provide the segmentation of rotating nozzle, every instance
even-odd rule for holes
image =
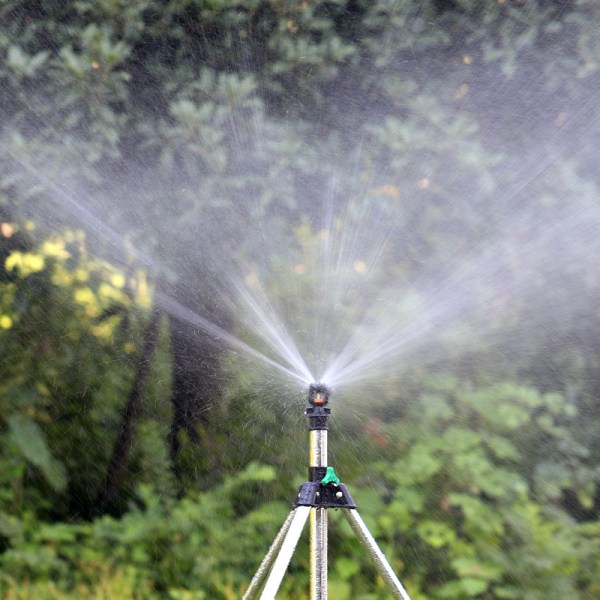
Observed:
[[[329,396],[330,392],[329,388],[325,385],[320,383],[314,383],[309,386],[308,395],[308,401],[311,405],[316,406],[322,406],[327,404],[329,400]]]

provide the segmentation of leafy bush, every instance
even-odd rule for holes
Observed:
[[[600,545],[600,530],[594,525],[576,525],[560,510],[535,493],[536,470],[522,470],[523,456],[534,446],[568,435],[558,423],[571,417],[573,409],[557,394],[542,394],[531,388],[506,383],[477,388],[450,377],[431,379],[427,393],[409,407],[403,419],[387,425],[367,421],[360,444],[352,448],[361,456],[361,463],[351,466],[355,481],[348,482],[365,520],[414,600],[546,598],[556,593],[573,598],[589,598],[598,588],[600,574],[596,553]],[[122,589],[123,597],[152,598],[157,594],[171,598],[239,598],[289,510],[278,480],[288,479],[271,467],[251,464],[210,491],[193,493],[181,500],[159,495],[148,485],[138,490],[143,502],[118,519],[106,515],[90,523],[39,525],[35,519],[3,516],[1,531],[9,546],[0,557],[5,589],[17,599],[27,588],[50,594],[49,581],[54,581],[58,595]],[[386,599],[389,593],[340,512],[330,511],[330,594],[337,599]],[[295,554],[280,598],[308,598],[308,550],[305,538]]]

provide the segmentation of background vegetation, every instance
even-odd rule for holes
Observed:
[[[250,265],[268,281],[270,295],[287,314],[305,316],[310,310],[298,276],[309,272],[324,214],[322,195],[335,182],[335,195],[348,201],[336,228],[371,232],[394,215],[375,281],[437,281],[448,265],[479,256],[499,232],[535,258],[503,252],[502,275],[507,289],[528,290],[526,295],[497,294],[477,319],[496,330],[493,342],[475,335],[415,362],[392,365],[393,374],[370,389],[372,401],[335,416],[335,464],[413,599],[498,599],[597,598],[600,594],[600,458],[598,250],[580,231],[600,225],[597,174],[600,7],[592,1],[380,1],[80,0],[76,2],[3,0],[0,11],[0,592],[6,598],[239,598],[282,521],[297,487],[303,481],[305,435],[302,411],[279,399],[277,386],[256,398],[257,373],[233,360],[215,340],[160,302],[166,296],[234,332],[237,326],[221,302],[219,266],[234,258]],[[385,588],[344,523],[333,513],[330,596],[337,600],[386,598]],[[307,551],[298,551],[281,597],[307,598]],[[343,326],[352,329],[361,300],[357,291],[343,308]],[[564,223],[542,243],[531,242],[545,223]],[[259,224],[253,235],[240,236],[240,224]],[[569,268],[551,270],[558,259]]]

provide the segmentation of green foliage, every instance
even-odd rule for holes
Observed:
[[[533,389],[509,383],[476,388],[451,378],[436,378],[431,381],[428,392],[412,406],[402,422],[387,429],[388,442],[392,450],[387,459],[375,467],[386,487],[389,500],[377,521],[379,534],[396,546],[391,555],[404,562],[415,554],[421,558],[414,568],[414,585],[432,598],[545,598],[557,588],[570,597],[585,597],[585,589],[579,587],[580,567],[587,552],[594,552],[579,545],[584,531],[549,505],[543,507],[532,492],[534,474],[523,472],[519,466],[532,445],[544,443],[550,435],[554,445],[569,436],[568,429],[558,426],[566,414],[573,418],[573,408],[556,394],[541,394]],[[391,470],[387,462],[398,455]]]
[[[6,278],[0,285],[1,312],[0,346],[4,357],[0,367],[0,388],[2,392],[0,425],[1,457],[5,465],[0,476],[3,491],[0,497],[0,510],[18,511],[27,506],[35,510],[66,515],[70,511],[89,511],[105,475],[105,465],[121,410],[123,394],[127,393],[131,375],[127,360],[135,350],[139,316],[127,311],[136,299],[140,307],[148,303],[148,292],[142,272],[129,279],[107,263],[89,257],[83,236],[67,231],[63,237],[56,236],[42,242],[30,252],[13,251],[2,265]],[[85,358],[95,354],[104,357],[98,362],[90,362]]]
[[[28,578],[59,580],[58,592],[64,594],[92,586],[114,588],[120,580],[128,598],[127,590],[135,589],[140,598],[158,597],[148,584],[156,590],[169,591],[170,597],[219,598],[238,597],[263,548],[264,540],[275,533],[286,512],[284,503],[259,504],[256,494],[251,505],[239,504],[239,498],[252,489],[257,493],[275,479],[274,469],[254,464],[209,492],[191,495],[178,503],[156,495],[148,488],[140,490],[145,508],[134,508],[120,520],[106,516],[90,524],[57,524],[38,527],[32,519],[13,525],[21,531],[11,537],[11,548],[2,554],[1,559],[4,574],[0,584],[17,594],[20,587],[16,582]]]
[[[600,533],[595,525],[576,524],[550,504],[541,504],[534,491],[534,476],[522,471],[520,465],[527,448],[550,435],[557,441],[569,434],[563,427],[548,428],[543,416],[555,424],[573,410],[555,394],[541,394],[527,387],[507,383],[478,388],[450,377],[431,379],[426,392],[401,419],[384,427],[381,433],[368,426],[352,452],[362,460],[345,469],[354,472],[354,480],[348,480],[359,509],[413,599],[476,598],[545,598],[557,591],[572,598],[591,598],[600,581],[597,553],[600,543]],[[35,519],[4,517],[0,525],[9,547],[2,555],[5,588],[18,597],[26,578],[40,586],[47,580],[61,581],[56,593],[73,594],[76,589],[91,590],[131,584],[142,599],[166,593],[175,598],[239,598],[286,514],[290,489],[279,481],[289,479],[288,471],[277,472],[271,467],[252,464],[206,492],[190,494],[180,502],[155,492],[148,484],[137,491],[142,503],[119,519],[105,516],[91,523],[46,525],[40,528]],[[341,514],[330,512],[330,593],[342,600],[353,598],[387,598],[387,591]],[[307,598],[307,547],[304,539],[291,565],[281,598]],[[536,414],[516,417],[522,408],[536,406]],[[507,407],[497,413],[489,407]],[[344,476],[343,462],[337,469]]]

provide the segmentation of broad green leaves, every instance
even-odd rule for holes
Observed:
[[[576,543],[580,533],[561,515],[537,503],[533,490],[534,480],[521,465],[522,457],[533,451],[529,446],[551,434],[557,443],[568,433],[556,424],[572,412],[565,400],[556,394],[541,394],[533,388],[507,383],[478,387],[441,377],[432,380],[430,388],[419,401],[410,406],[402,421],[386,429],[388,443],[400,456],[392,469],[386,469],[383,461],[375,470],[389,486],[384,494],[390,499],[378,514],[379,535],[389,543],[387,556],[405,558],[415,551],[421,558],[405,571],[409,580],[412,573],[419,574],[412,585],[430,598],[509,598],[518,590],[519,596],[542,600],[552,584],[577,598],[577,561],[587,553]],[[435,569],[444,571],[444,581],[438,581]],[[541,550],[544,545],[553,547],[547,551]]]

